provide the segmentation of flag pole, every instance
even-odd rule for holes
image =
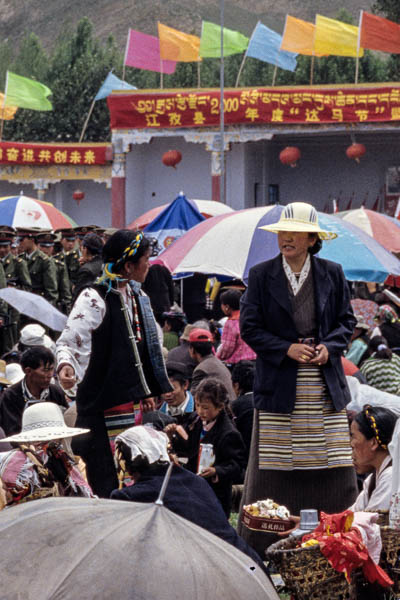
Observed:
[[[363,10],[360,10],[360,15],[358,32],[357,47],[356,67],[355,76],[355,84],[359,83],[358,82],[359,70],[359,60],[360,44],[361,30],[362,24]]]
[[[7,96],[8,80],[8,70],[6,73],[6,80],[5,87],[4,96],[2,104],[2,113],[0,131],[0,143],[2,140],[3,135],[4,121],[5,105]]]
[[[275,84],[277,73],[278,66],[276,65],[275,65],[273,73],[272,84],[273,88],[275,85]]]
[[[127,55],[129,46],[130,36],[130,32],[131,30],[129,28],[128,33],[126,45],[124,59],[123,65],[122,76],[123,81],[125,81],[126,63]]]
[[[313,53],[311,58],[310,75],[310,85],[314,84],[313,83],[314,64],[315,57],[314,53]]]
[[[225,167],[224,144],[224,0],[220,0],[220,18],[221,34],[220,41],[221,49],[220,72],[220,135],[221,147],[220,170],[220,201],[225,204]]]
[[[81,143],[83,138],[86,131],[87,126],[93,110],[94,109],[95,101],[96,100],[93,100],[91,105],[86,119],[81,132],[79,140],[79,143]]]

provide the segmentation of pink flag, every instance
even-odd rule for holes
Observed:
[[[158,37],[148,35],[135,30],[129,29],[124,62],[125,65],[141,69],[159,72],[166,74],[171,74],[175,72],[176,62],[168,60],[160,60],[160,46]]]

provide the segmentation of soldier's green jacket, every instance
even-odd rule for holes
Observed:
[[[79,251],[75,249],[67,252],[58,253],[63,254],[67,268],[68,272],[69,279],[72,287],[76,283],[77,275],[80,267],[79,258]]]
[[[21,257],[16,257],[10,252],[8,255],[1,259],[1,260],[5,273],[7,284],[15,286],[19,289],[30,291],[32,287],[31,277],[30,277],[26,261]]]
[[[37,249],[29,256],[25,253],[20,256],[26,260],[32,283],[32,291],[37,294],[44,296],[48,301],[55,305],[58,299],[58,291],[56,266],[52,258],[49,257],[41,251]]]
[[[68,271],[63,253],[59,253],[52,257],[56,266],[57,275],[58,293],[58,305],[60,309],[67,312],[70,307],[72,299],[71,286],[68,274]]]

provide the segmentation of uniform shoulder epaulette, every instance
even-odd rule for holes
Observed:
[[[17,258],[17,262],[20,263],[22,263],[23,259],[24,258]]]

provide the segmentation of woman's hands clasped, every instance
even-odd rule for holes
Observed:
[[[302,364],[312,364],[320,366],[321,365],[326,364],[329,358],[329,353],[325,345],[319,344],[315,347],[302,343],[292,343],[287,352],[287,355],[294,360]]]

